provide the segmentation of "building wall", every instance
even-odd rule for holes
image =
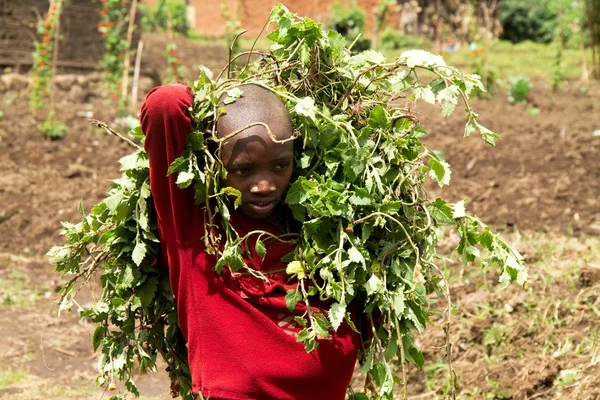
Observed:
[[[239,5],[239,11],[242,28],[248,30],[247,37],[257,36],[268,19],[272,8],[281,1],[277,0],[191,0],[189,4],[195,8],[195,31],[207,37],[219,37],[225,33],[225,22],[221,15],[221,3],[227,4],[231,12],[235,12]],[[282,0],[281,2],[293,12],[301,16],[310,18],[320,22],[326,22],[330,14],[329,10],[332,0]],[[367,12],[367,20],[366,33],[370,34],[373,24],[373,10],[378,0],[358,0],[357,3]]]
[[[225,21],[222,17],[221,4],[226,4],[231,13],[235,13],[239,6],[239,11],[242,28],[248,30],[247,36],[257,36],[268,19],[271,10],[275,5],[281,2],[293,12],[303,17],[308,17],[320,22],[326,22],[330,14],[329,7],[334,0],[185,0],[188,5],[188,19],[193,30],[207,37],[222,37],[225,32]],[[373,11],[378,2],[377,0],[357,0],[357,4],[366,11],[367,19],[366,34],[371,35],[373,22]],[[154,7],[158,0],[141,0],[150,7]],[[337,0],[350,4],[351,0]]]

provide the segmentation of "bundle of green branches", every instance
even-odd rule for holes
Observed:
[[[522,285],[527,277],[519,255],[478,219],[466,213],[464,202],[449,204],[441,199],[430,199],[424,185],[430,177],[443,186],[450,182],[450,170],[441,153],[429,150],[420,140],[426,133],[410,110],[410,104],[420,100],[440,105],[444,116],[451,114],[460,99],[466,105],[466,135],[478,130],[486,142],[493,145],[498,136],[481,125],[466,101],[470,93],[484,88],[477,76],[463,74],[437,56],[414,49],[389,62],[378,52],[368,51],[353,56],[341,34],[323,31],[313,20],[296,17],[280,4],[272,11],[271,20],[277,26],[267,37],[273,42],[268,52],[249,51],[234,57],[217,78],[204,66],[194,86],[195,98],[191,112],[194,128],[187,138],[187,149],[169,168],[181,188],[194,186],[197,203],[207,206],[205,246],[218,257],[217,271],[246,269],[240,243],[257,234],[257,254],[264,254],[263,232],[255,231],[241,238],[229,223],[229,210],[236,207],[240,194],[235,189],[221,186],[225,171],[218,154],[226,139],[216,137],[216,121],[224,111],[223,106],[243,96],[243,85],[256,84],[276,94],[286,105],[296,130],[294,175],[284,201],[302,227],[295,252],[288,256],[288,274],[298,277],[299,285],[285,297],[291,310],[298,301],[309,305],[314,298],[332,302],[328,315],[308,313],[296,320],[304,328],[297,337],[310,352],[318,346],[319,337],[327,337],[345,321],[353,326],[347,308],[351,302],[359,302],[364,316],[374,324],[359,355],[363,373],[370,374],[368,393],[351,394],[356,398],[392,398],[396,385],[406,396],[406,361],[421,366],[425,360],[413,340],[432,316],[430,295],[443,297],[451,307],[447,281],[435,262],[441,257],[435,249],[441,226],[453,225],[461,238],[457,250],[464,264],[479,259],[484,267],[495,263],[503,286],[515,281]],[[191,399],[191,385],[185,344],[180,333],[166,269],[154,262],[157,251],[156,220],[148,183],[148,157],[141,149],[121,160],[123,175],[113,183],[107,198],[93,208],[78,225],[64,223],[65,246],[51,249],[59,272],[75,275],[62,289],[61,309],[70,309],[75,303],[76,285],[90,280],[99,269],[103,294],[91,308],[80,308],[81,315],[98,325],[93,336],[93,347],[102,349],[98,382],[113,388],[115,379],[124,381],[127,389],[137,395],[132,373],[136,359],[141,372],[156,368],[157,354],[167,363],[174,393]],[[455,381],[448,342],[446,352],[449,364],[450,390],[454,393]],[[256,61],[235,69],[235,62],[258,54]],[[143,141],[140,128],[131,132]],[[447,312],[446,331],[449,327],[451,312]],[[210,141],[216,149],[208,150]],[[215,221],[222,221],[215,230]]]

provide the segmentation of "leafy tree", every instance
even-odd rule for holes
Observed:
[[[556,13],[550,7],[548,0],[543,1],[525,0],[506,0],[501,3],[499,11],[499,18],[503,27],[503,32],[500,39],[505,39],[515,43],[527,40],[544,43],[550,43],[553,39],[556,26]]]

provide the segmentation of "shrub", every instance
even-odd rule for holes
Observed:
[[[55,118],[54,112],[50,112],[46,118],[43,124],[38,125],[38,129],[47,137],[52,140],[62,139],[68,128],[65,123],[61,120]]]
[[[516,0],[507,0],[502,2],[499,11],[499,18],[503,28],[503,32],[500,38],[516,43],[527,40],[543,43],[550,43],[553,39],[557,23],[556,18],[556,13],[552,11],[548,1]]]
[[[404,33],[392,28],[388,27],[380,34],[380,50],[387,50],[410,49],[412,48],[430,49],[431,45],[427,42],[418,37]]]
[[[532,82],[527,77],[523,75],[508,77],[509,93],[509,100],[512,104],[524,102],[527,102],[528,98],[529,91],[533,86]]]
[[[331,19],[327,25],[328,28],[336,31],[342,35],[348,43],[352,43],[356,40],[352,48],[353,52],[359,52],[370,49],[371,45],[370,39],[365,36],[361,35],[364,31],[366,16],[364,10],[357,5],[354,0],[350,6],[337,1],[331,5]],[[355,39],[360,35],[359,39]]]
[[[171,19],[171,28],[173,32],[187,37],[190,33],[190,29],[187,18],[187,8],[184,0],[158,0],[156,6],[152,8],[144,5],[140,5],[143,15],[141,21],[143,30],[152,32],[159,31],[165,31],[169,29],[168,25],[169,12]]]

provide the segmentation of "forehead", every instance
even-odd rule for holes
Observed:
[[[255,131],[251,131],[252,128],[231,138],[223,145],[222,152],[223,162],[227,168],[243,164],[267,164],[279,160],[293,157],[293,141],[289,141],[284,143],[278,143],[274,142],[266,131],[262,126],[257,126]]]

